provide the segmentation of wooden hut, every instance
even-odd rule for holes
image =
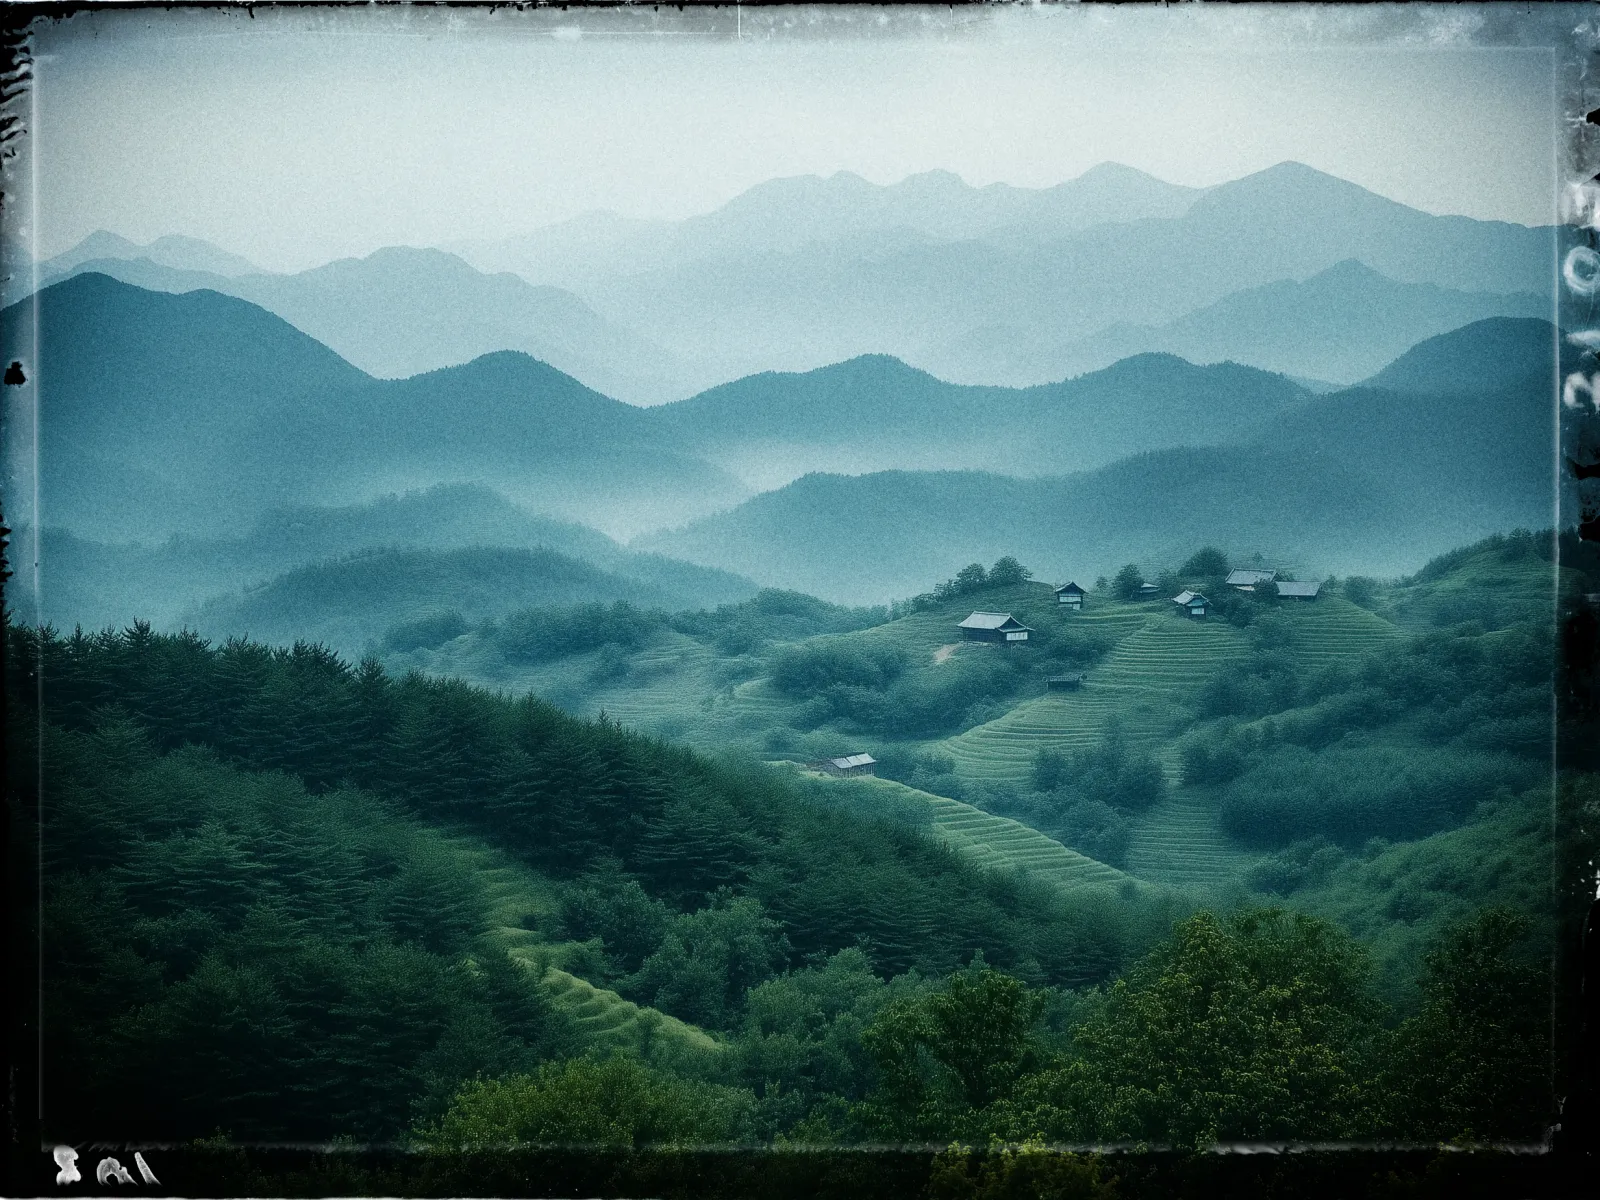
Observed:
[[[1226,585],[1245,591],[1254,591],[1257,586],[1275,580],[1277,574],[1276,570],[1252,569],[1233,569],[1225,579]]]
[[[1209,601],[1201,593],[1185,590],[1173,598],[1173,602],[1181,607],[1190,617],[1202,618],[1207,615]]]
[[[1319,595],[1321,583],[1305,581],[1277,581],[1276,586],[1278,596],[1283,599],[1292,599],[1308,601],[1315,601]]]
[[[1054,593],[1058,604],[1067,606],[1075,610],[1081,610],[1086,595],[1085,590],[1074,582],[1069,582],[1054,589]]]
[[[858,753],[852,755],[826,759],[808,764],[811,768],[833,775],[848,776],[873,775],[875,771],[876,761],[869,753]]]
[[[966,639],[1006,643],[1026,643],[1032,630],[1007,613],[974,611],[958,625]]]

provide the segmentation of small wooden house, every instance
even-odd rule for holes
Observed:
[[[1054,589],[1054,593],[1058,604],[1067,606],[1072,609],[1080,611],[1083,606],[1085,595],[1085,590],[1074,582],[1069,582]]]
[[[1153,583],[1143,583],[1137,591],[1137,599],[1142,600],[1149,600],[1154,599],[1158,596],[1159,589],[1157,585]]]
[[[1173,602],[1181,607],[1190,617],[1202,618],[1207,615],[1209,601],[1201,593],[1185,590],[1173,598]]]
[[[1277,593],[1280,598],[1313,601],[1317,599],[1321,586],[1319,582],[1276,581]]]
[[[1026,643],[1032,630],[1007,613],[974,611],[958,625],[966,639],[1007,643]]]
[[[1083,674],[1070,674],[1050,677],[1047,681],[1047,691],[1075,691],[1081,689],[1083,682]]]
[[[851,755],[827,759],[808,764],[811,768],[830,774],[844,776],[875,775],[876,760],[868,753],[859,753]]]
[[[1243,591],[1254,591],[1257,586],[1275,580],[1277,574],[1276,570],[1246,569],[1233,569],[1225,579],[1227,585]]]

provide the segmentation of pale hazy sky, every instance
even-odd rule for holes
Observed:
[[[142,242],[169,232],[203,237],[273,269],[297,269],[390,244],[420,245],[515,234],[598,207],[636,216],[677,218],[709,210],[769,177],[850,170],[880,184],[939,167],[976,184],[1052,185],[1112,159],[1180,184],[1210,185],[1293,158],[1424,210],[1540,224],[1551,221],[1556,130],[1553,56],[1518,5],[1495,11],[1186,7],[1174,8],[965,9],[678,13],[498,13],[422,10],[88,13],[39,29],[32,129],[39,253],[49,256],[102,227]]]

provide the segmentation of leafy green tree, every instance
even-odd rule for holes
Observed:
[[[1371,608],[1376,604],[1377,588],[1376,580],[1363,576],[1351,576],[1345,579],[1340,590],[1347,600],[1364,608]]]
[[[725,1026],[750,988],[770,978],[789,950],[780,926],[765,916],[759,901],[753,898],[736,898],[730,890],[721,889],[706,908],[674,918],[660,944],[626,985],[629,991],[646,999],[654,1006],[695,1023],[718,1028]]]
[[[853,947],[838,952],[820,965],[789,972],[749,990],[743,1020],[732,1046],[742,1078],[760,1096],[762,1132],[793,1134],[798,1126],[806,1123],[805,1140],[835,1140],[849,1127],[848,1103],[863,1099],[876,1069],[862,1042],[862,1033],[893,995],[918,989],[920,982],[915,976],[903,976],[891,987],[876,976],[863,949]]]
[[[637,971],[647,957],[659,947],[673,915],[666,905],[644,892],[637,879],[627,874],[618,860],[609,857],[601,860],[586,876],[562,893],[561,910],[563,933],[572,940],[583,941],[599,936],[620,974]]]
[[[1187,579],[1204,580],[1223,579],[1228,575],[1230,567],[1227,557],[1222,551],[1214,547],[1207,546],[1194,553],[1180,568],[1179,574]]]
[[[989,585],[991,581],[985,568],[981,563],[971,563],[959,570],[953,578],[936,586],[933,594],[937,600],[947,600],[963,596],[982,589]]]
[[[862,1037],[879,1068],[879,1084],[860,1110],[866,1122],[880,1133],[909,1141],[955,1136],[971,1128],[976,1115],[1003,1096],[1035,1059],[1034,1028],[1043,1009],[1043,997],[1017,978],[990,968],[979,958],[923,996],[894,1001],[881,1011]]]
[[[462,1088],[439,1120],[418,1130],[420,1140],[441,1148],[483,1148],[522,1144],[580,1147],[688,1146],[745,1140],[755,1102],[749,1091],[676,1078],[625,1056],[602,1061],[579,1058],[543,1065],[531,1074],[471,1082]]]
[[[1062,784],[1068,773],[1068,760],[1066,755],[1059,750],[1048,747],[1041,747],[1035,754],[1032,770],[1032,783],[1035,791],[1044,792],[1052,791]]]
[[[468,632],[468,624],[460,612],[452,609],[446,612],[426,615],[391,627],[384,635],[382,641],[384,648],[391,651],[405,652],[423,648],[432,649]]]
[[[898,678],[907,665],[906,653],[898,647],[842,638],[822,638],[786,647],[773,658],[771,678],[775,687],[789,694],[804,695],[837,685],[848,685],[881,690]]]
[[[1111,584],[1114,595],[1119,599],[1126,601],[1136,599],[1145,581],[1144,577],[1137,564],[1129,563],[1122,567],[1115,575]]]
[[[1074,1033],[1071,1060],[1030,1078],[1011,1102],[1010,1131],[1019,1136],[1037,1132],[1058,1140],[1134,1140],[1200,1147],[1226,1139],[1331,1139],[1363,1136],[1372,1130],[1370,1082],[1379,1011],[1364,951],[1334,926],[1306,915],[1271,909],[1247,912],[1224,922],[1205,910],[1181,923],[1172,936],[1107,990]]]
[[[1025,567],[1014,557],[1009,555],[1001,558],[990,568],[987,581],[990,586],[1013,586],[1022,584],[1032,578],[1032,572]]]
[[[1422,1010],[1399,1026],[1389,1046],[1382,1082],[1391,1130],[1405,1138],[1450,1140],[1534,1139],[1541,1135],[1551,1115],[1548,1020],[1549,986],[1547,970],[1518,956],[1517,947],[1529,930],[1528,918],[1503,908],[1489,908],[1446,930],[1426,956],[1420,983]]]

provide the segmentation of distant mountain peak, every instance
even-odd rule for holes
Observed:
[[[1211,188],[1198,203],[1205,205],[1220,204],[1246,197],[1262,199],[1278,205],[1289,204],[1301,198],[1337,199],[1345,203],[1357,202],[1376,203],[1402,209],[1406,206],[1382,196],[1356,183],[1293,160],[1287,160]]]
[[[892,186],[909,190],[972,190],[970,185],[958,174],[947,169],[935,168],[911,174]]]
[[[375,265],[404,265],[409,267],[422,266],[477,273],[465,260],[454,254],[436,248],[395,245],[380,248],[363,257],[340,260],[349,263],[359,262]]]
[[[144,248],[129,239],[101,228],[88,235],[59,257],[75,256],[84,259],[115,257],[127,257],[140,251]]]
[[[231,277],[263,273],[261,268],[243,257],[224,250],[205,240],[181,234],[167,234],[142,245],[103,229],[90,234],[70,249],[42,263],[46,275],[63,273],[85,262],[104,259],[127,260],[146,259],[170,269],[200,271]]]
[[[1111,179],[1126,180],[1148,180],[1163,183],[1168,182],[1144,171],[1110,159],[1093,165],[1068,182],[1076,183],[1091,180]]]
[[[1318,273],[1312,278],[1329,279],[1344,279],[1370,281],[1379,280],[1390,283],[1394,282],[1355,257],[1343,259]]]
[[[1421,341],[1359,386],[1429,394],[1489,392],[1555,377],[1557,347],[1555,327],[1548,320],[1532,317],[1491,317]]]
[[[793,378],[808,377],[821,379],[838,378],[858,379],[862,377],[931,380],[936,380],[935,376],[890,354],[880,352],[857,355],[849,359],[815,368],[808,371],[791,373]]]

